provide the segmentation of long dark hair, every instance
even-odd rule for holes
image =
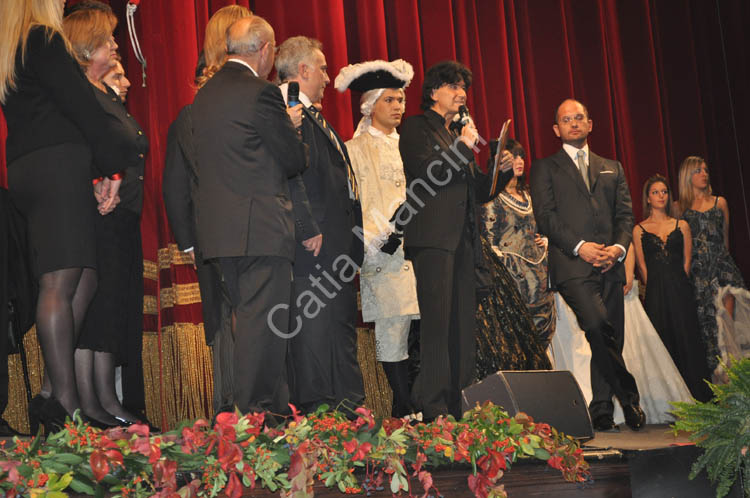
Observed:
[[[511,138],[508,138],[504,149],[510,152],[514,157],[517,156],[525,159],[525,151],[522,145],[517,141]],[[517,178],[516,188],[519,192],[524,191],[528,192],[528,185],[526,181],[526,175],[525,170],[522,175]]]

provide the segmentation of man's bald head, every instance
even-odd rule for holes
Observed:
[[[229,57],[238,57],[246,61],[255,68],[260,77],[265,78],[273,66],[275,47],[275,37],[273,28],[266,20],[259,16],[254,16],[237,20],[227,30],[227,53]]]

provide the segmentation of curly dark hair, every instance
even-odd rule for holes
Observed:
[[[472,71],[458,61],[443,61],[434,65],[427,70],[422,87],[422,97],[421,108],[424,112],[433,106],[432,92],[446,84],[454,84],[463,81],[467,90],[470,86],[472,82]]]

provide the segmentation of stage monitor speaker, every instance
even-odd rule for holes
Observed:
[[[538,371],[499,371],[483,380],[464,389],[462,393],[462,407],[464,411],[474,407],[478,403],[489,401],[504,408],[512,416],[519,412],[523,412],[531,416],[535,421],[547,423],[559,431],[583,441],[593,438],[593,428],[585,400],[578,384],[571,372],[564,370],[540,370]]]

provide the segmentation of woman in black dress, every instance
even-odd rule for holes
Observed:
[[[633,228],[633,240],[637,264],[643,281],[646,285],[645,310],[680,372],[692,394],[697,400],[708,401],[713,396],[705,381],[711,377],[706,359],[705,349],[699,335],[697,315],[693,303],[693,289],[688,278],[692,246],[690,228],[686,222],[670,216],[671,201],[666,179],[656,174],[645,183],[643,193],[643,211],[647,218]]]
[[[94,224],[97,242],[98,288],[87,313],[75,352],[77,381],[84,411],[98,420],[115,424],[131,424],[140,418],[124,408],[117,398],[115,387],[115,365],[127,365],[128,369],[123,369],[123,401],[138,410],[145,408],[143,401],[142,349],[143,263],[139,221],[142,205],[145,156],[148,150],[148,140],[138,124],[127,112],[118,96],[103,81],[104,76],[117,65],[116,44],[111,36],[117,21],[110,8],[104,4],[92,3],[89,7],[73,11],[64,18],[63,26],[81,66],[109,120],[121,127],[124,139],[133,145],[134,152],[127,157],[128,162],[119,191],[120,202],[109,214],[96,217]],[[134,371],[134,375],[127,376],[126,371]]]
[[[490,278],[486,280],[491,283],[479,300],[477,316],[477,347],[476,378],[480,380],[499,370],[528,370],[551,369],[551,364],[546,352],[555,324],[549,325],[549,316],[554,317],[554,301],[547,304],[547,319],[537,321],[527,305],[531,302],[537,305],[544,300],[550,301],[551,297],[546,288],[546,250],[538,237],[531,210],[531,199],[523,194],[526,204],[520,207],[528,209],[525,215],[517,212],[510,230],[506,230],[508,214],[504,210],[501,200],[496,199],[479,209],[481,221],[483,262]],[[544,263],[538,268],[531,267],[527,276],[523,276],[524,270],[514,266],[515,276],[505,267],[509,256],[502,251],[509,247],[514,248],[523,247],[525,255],[532,255]],[[523,149],[518,142],[510,139],[506,149],[514,156],[514,185],[523,172]],[[527,295],[518,285],[525,278],[526,291],[532,286],[535,290]],[[538,330],[537,323],[544,327],[544,331]]]
[[[8,126],[7,150],[8,182],[12,200],[27,220],[32,265],[39,282],[36,328],[50,382],[46,398],[40,398],[30,416],[43,415],[49,425],[56,426],[81,406],[75,379],[73,352],[77,334],[96,287],[96,244],[94,230],[97,205],[92,188],[92,176],[104,177],[98,188],[101,194],[100,211],[107,212],[115,203],[121,180],[117,174],[127,166],[124,160],[130,150],[108,121],[72,54],[70,45],[61,30],[63,0],[16,0],[0,2],[0,101]]]

